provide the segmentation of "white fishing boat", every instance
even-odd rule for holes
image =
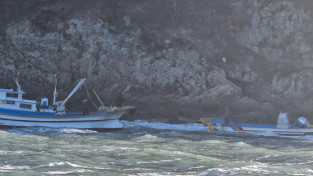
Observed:
[[[288,114],[286,113],[280,113],[277,120],[277,124],[275,125],[254,124],[244,123],[226,122],[228,121],[206,118],[201,118],[200,120],[203,125],[208,126],[208,130],[211,131],[217,131],[237,133],[241,133],[264,134],[272,134],[282,136],[297,136],[312,135],[313,133],[313,127],[306,118],[302,117],[299,118],[292,124],[289,123]]]
[[[135,109],[131,106],[115,107],[110,108],[104,107],[102,102],[96,94],[97,97],[102,104],[97,112],[78,112],[70,112],[66,111],[65,104],[85,82],[86,79],[81,79],[66,99],[57,102],[56,99],[57,94],[56,85],[53,95],[53,103],[51,107],[48,103],[48,98],[42,98],[40,104],[36,101],[23,99],[24,92],[22,91],[21,87],[17,81],[16,82],[18,88],[16,92],[12,89],[0,89],[0,128],[33,127],[68,128],[73,128],[88,129],[100,131],[113,130],[118,130],[123,128],[123,124],[119,120],[124,114]]]

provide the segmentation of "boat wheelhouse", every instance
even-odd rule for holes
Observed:
[[[19,91],[15,91],[12,89],[0,89],[0,98],[1,102],[0,107],[2,109],[10,109],[14,110],[31,111],[36,112],[37,110],[36,105],[38,104],[37,101],[31,100],[26,100],[21,97],[26,93]]]

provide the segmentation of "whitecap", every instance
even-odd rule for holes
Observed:
[[[268,166],[264,164],[260,164],[262,165],[253,165],[241,167],[240,170],[245,170],[251,172],[260,172],[265,173],[269,171],[262,168],[266,168]]]
[[[0,155],[14,154],[21,154],[25,152],[23,151],[0,151]]]
[[[30,167],[26,165],[22,166],[15,166],[9,165],[5,165],[1,167],[0,168],[2,170],[22,170],[27,169],[25,170],[30,169]]]
[[[66,162],[67,164],[73,167],[83,168],[87,168],[86,167],[79,165],[68,162]]]
[[[28,134],[41,133],[54,132],[55,132],[59,129],[44,127],[27,127],[23,128],[9,129],[8,132],[9,132],[17,134],[22,134],[20,135]]]
[[[202,176],[208,175],[212,176],[216,176],[215,175],[217,176],[222,174],[225,173],[229,172],[229,170],[220,168],[210,168],[212,169],[208,169],[204,171],[199,175]]]
[[[207,131],[207,127],[206,127],[201,124],[192,123],[186,124],[170,124],[158,122],[149,122],[140,120],[136,120],[136,121],[129,122],[127,121],[122,121],[122,124],[123,122],[125,128],[134,127],[145,127],[155,129],[166,130],[170,130],[187,131]]]
[[[138,142],[151,142],[159,140],[160,138],[156,136],[148,134],[144,134],[146,135],[135,138],[135,141]]]
[[[76,129],[66,128],[64,129],[63,129],[58,130],[62,133],[81,133],[85,134],[90,133],[96,133],[96,131],[84,129]]]
[[[63,162],[55,162],[53,163],[49,163],[48,165],[49,167],[60,166],[66,164]]]
[[[76,173],[93,172],[94,171],[82,169],[78,169],[80,170],[66,171],[54,171],[42,172],[43,174],[56,175],[64,175]]]
[[[54,162],[46,164],[33,167],[34,168],[50,167],[60,166],[65,165],[65,162]]]
[[[263,131],[261,132],[252,132],[252,134],[264,136],[280,136],[271,131]]]
[[[224,168],[214,168],[208,169],[201,173],[200,175],[239,175],[243,174],[246,175],[265,174],[278,174],[278,172],[276,171],[270,171],[266,169],[269,167],[267,164],[261,163],[257,163],[259,164],[248,165],[248,166]]]

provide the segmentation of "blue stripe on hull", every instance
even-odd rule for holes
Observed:
[[[109,131],[116,131],[121,130],[124,128],[122,127],[120,128],[81,128],[79,129],[90,130],[102,132]],[[23,126],[16,126],[4,125],[0,125],[0,128],[7,129],[23,128],[27,128],[29,127]],[[52,128],[50,127],[45,127],[47,128]],[[44,127],[46,126],[42,126]]]
[[[38,121],[34,120],[24,120],[12,119],[0,118],[0,120],[12,121],[13,123],[13,121],[20,122],[25,122],[40,123],[44,122],[45,123],[69,123],[84,122],[99,122],[112,120],[113,119],[108,119],[92,120],[81,120],[65,121],[60,121],[56,119],[55,121],[44,121],[36,120]],[[33,119],[37,119],[39,118],[35,118]]]
[[[6,109],[0,108],[0,113],[11,114],[9,115],[30,116],[46,116],[48,117],[55,116],[55,113],[53,112],[38,112],[28,111],[20,110]]]
[[[20,110],[6,109],[0,108],[0,114],[5,114],[13,116],[33,117],[56,117],[55,113],[53,112],[38,112],[28,111]],[[66,112],[63,117],[73,117],[88,116],[101,115],[105,115],[109,112],[107,111],[103,111],[105,112],[92,112],[88,114],[84,115],[83,116],[82,112]]]

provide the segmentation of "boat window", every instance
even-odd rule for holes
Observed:
[[[18,94],[16,93],[6,93],[6,97],[14,98],[18,98]]]
[[[1,104],[7,104],[7,102],[3,100],[2,99]]]
[[[14,105],[15,103],[15,101],[7,101],[7,105],[8,104]]]
[[[32,105],[31,104],[27,104],[21,103],[20,106],[20,108],[31,109],[32,107]]]

